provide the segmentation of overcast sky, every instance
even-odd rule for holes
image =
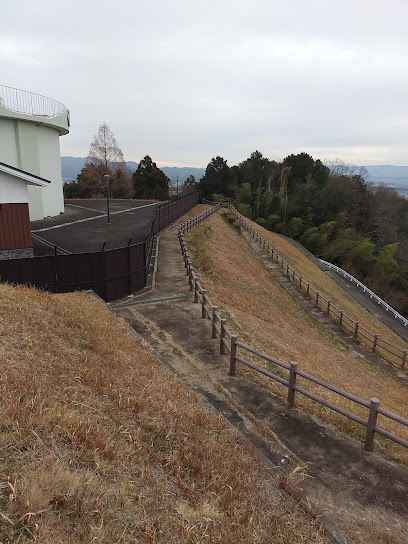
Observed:
[[[23,89],[51,97],[64,103],[71,111],[71,133],[60,139],[61,155],[86,156],[93,136],[103,121],[110,126],[127,160],[138,161],[148,153],[159,165],[204,166],[216,155],[224,156],[230,166],[245,160],[256,148],[270,159],[282,159],[289,154],[304,151],[321,160],[339,159],[358,165],[383,164],[408,165],[408,0],[148,0],[15,0],[7,3],[2,1],[0,44],[0,84]]]

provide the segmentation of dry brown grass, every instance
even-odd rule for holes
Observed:
[[[402,349],[408,349],[405,342],[372,314],[363,307],[349,294],[324,272],[311,260],[305,255],[293,244],[289,241],[269,231],[250,221],[252,225],[283,258],[300,274],[306,282],[310,282],[312,286],[355,321],[359,321],[361,325],[371,332],[376,333],[383,339]],[[399,360],[399,366],[401,366],[401,360]]]
[[[126,325],[107,310],[104,304],[88,294],[51,295],[26,288],[0,285],[0,358],[3,366],[0,378],[0,542],[28,542],[73,544],[86,542],[117,544],[141,542],[160,543],[267,543],[328,542],[316,527],[316,521],[297,503],[279,491],[274,477],[261,467],[247,443],[227,429],[223,421],[207,411],[195,396],[151,354],[148,349],[131,335]]]
[[[279,285],[254,254],[244,239],[217,214],[200,226],[187,235],[190,247],[199,251],[203,250],[210,258],[200,273],[201,282],[206,289],[213,303],[221,307],[231,329],[239,335],[240,340],[284,362],[297,361],[300,369],[366,400],[375,397],[380,398],[382,407],[401,416],[407,413],[408,403],[407,387],[370,365],[366,360],[356,357],[346,345],[307,315]],[[364,428],[326,408],[304,398],[297,394],[296,404],[360,438],[364,437]],[[366,419],[368,410],[325,389],[299,378],[299,385]],[[395,459],[408,463],[408,453],[406,449],[377,435],[377,450],[382,449]],[[306,258],[291,245],[287,258],[306,278],[309,274],[316,284],[319,274],[310,268],[301,269]],[[379,425],[408,440],[408,428],[379,416]],[[288,389],[270,380],[267,385],[285,398]],[[244,373],[251,379],[265,383],[257,374],[238,365],[238,372]],[[336,302],[341,308],[352,304],[346,297],[343,304],[340,287],[336,287]],[[256,364],[269,368],[268,363],[258,358]],[[240,351],[240,355],[254,361],[254,357]],[[278,251],[285,245],[283,240]]]

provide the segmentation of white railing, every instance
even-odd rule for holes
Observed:
[[[46,117],[54,117],[62,113],[67,109],[65,105],[57,101],[47,97],[34,93],[2,85],[0,85],[0,105],[14,112]]]
[[[367,292],[370,296],[370,298],[374,298],[377,302],[377,303],[385,308],[387,312],[389,311],[393,314],[395,319],[399,319],[403,324],[404,326],[408,326],[408,320],[400,314],[388,304],[366,286],[350,274],[342,269],[331,263],[323,260],[319,259],[320,262],[331,268],[345,277],[363,289],[363,292]]]

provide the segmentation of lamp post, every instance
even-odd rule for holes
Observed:
[[[179,176],[177,176],[176,180],[177,178],[177,199],[179,195],[178,187],[179,185]]]
[[[110,217],[109,198],[109,184],[110,176],[107,174],[106,173],[103,177],[105,181],[106,189],[107,207],[108,224],[110,224]]]

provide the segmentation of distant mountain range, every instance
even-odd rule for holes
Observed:
[[[400,193],[408,197],[408,166],[378,165],[367,165],[365,167],[369,174],[370,181],[377,185],[382,184],[395,188]],[[162,167],[161,169],[169,178],[173,184],[177,183],[177,177],[180,184],[183,184],[186,179],[192,174],[198,182],[204,176],[205,172],[205,168],[180,167]],[[68,182],[76,179],[78,175],[81,171],[86,161],[86,157],[61,157],[62,173],[63,180]],[[135,171],[139,164],[133,161],[129,161],[125,163],[131,172]]]
[[[380,182],[391,181],[397,184],[400,182],[404,185],[408,185],[408,166],[379,165],[373,165],[369,166],[365,166],[365,167],[369,173],[371,181],[376,182]]]
[[[198,182],[205,174],[205,168],[180,167],[161,167],[161,169],[169,178],[172,183],[177,183],[177,177],[180,184],[183,184],[186,179],[192,174]],[[86,161],[86,157],[65,157],[61,157],[62,175],[63,181],[69,182],[76,179],[78,175],[81,171]],[[131,161],[127,161],[126,164],[130,171],[133,172],[137,169],[138,163]]]
[[[396,190],[400,194],[408,198],[408,166],[380,165],[365,166],[369,174],[369,178],[372,183],[376,185],[386,185]]]

